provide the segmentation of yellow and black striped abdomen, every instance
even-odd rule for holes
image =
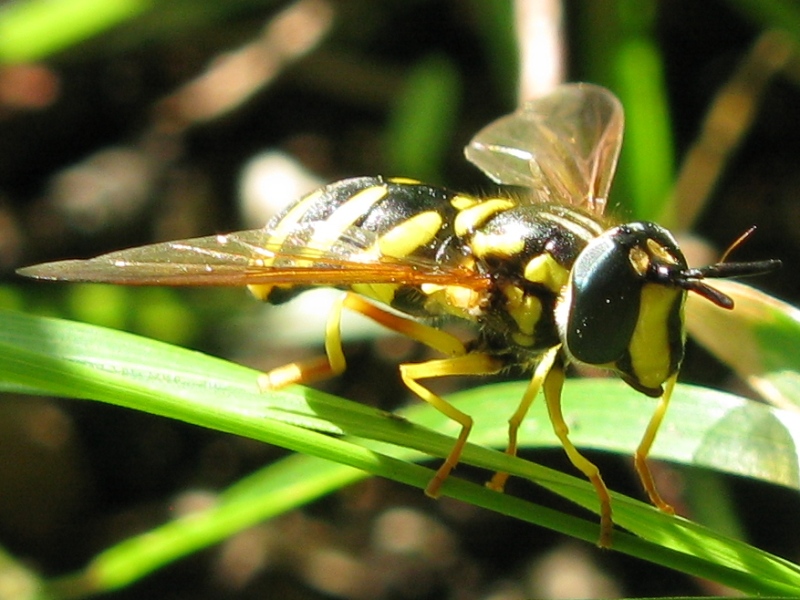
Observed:
[[[456,238],[453,226],[458,210],[460,196],[447,190],[426,185],[412,180],[375,177],[360,177],[332,183],[300,199],[271,220],[265,230],[265,246],[275,252],[274,267],[290,267],[308,256],[305,260],[348,259],[361,256],[364,261],[390,259],[416,261],[452,267],[463,264],[464,250],[453,245]],[[402,296],[411,297],[420,287],[381,283],[349,285],[355,291],[386,304],[393,304],[395,292],[400,290]],[[251,291],[266,302],[281,303],[306,288],[296,286],[251,286]],[[479,200],[466,199],[473,203]]]
[[[506,357],[509,362],[528,362],[543,350],[559,343],[554,311],[575,259],[588,242],[602,233],[606,226],[596,217],[570,206],[527,202],[511,196],[473,197],[409,180],[362,177],[335,182],[297,201],[274,218],[265,229],[265,245],[275,252],[274,266],[289,268],[303,262],[355,257],[366,262],[390,259],[405,262],[410,267],[424,264],[426,269],[465,269],[484,274],[489,284],[480,290],[452,283],[377,283],[367,280],[342,286],[413,317],[455,316],[477,324],[479,331],[475,346]],[[251,286],[257,297],[272,303],[281,303],[307,288],[303,286]]]

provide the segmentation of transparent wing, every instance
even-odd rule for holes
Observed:
[[[499,184],[521,186],[532,189],[534,201],[553,201],[584,207],[597,214],[602,214],[620,150],[624,126],[623,108],[617,98],[605,88],[588,84],[570,84],[560,86],[551,94],[525,103],[517,111],[493,122],[478,132],[465,149],[467,159],[481,169],[486,175]]]
[[[380,255],[371,248],[369,235],[352,228],[351,232],[337,239],[335,245],[322,249],[284,241],[280,247],[270,248],[263,241],[269,238],[265,230],[251,230],[219,235],[153,244],[114,252],[85,260],[68,260],[41,264],[17,270],[18,274],[39,279],[135,285],[196,286],[242,286],[254,284],[316,285],[341,286],[357,283],[397,283],[413,285],[432,283],[479,288],[487,286],[489,281],[482,275],[458,265],[416,258],[394,258]]]

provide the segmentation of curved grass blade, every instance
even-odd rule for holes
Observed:
[[[412,463],[424,454],[443,456],[450,448],[452,438],[358,404],[300,388],[273,394],[258,394],[254,371],[197,353],[134,336],[91,326],[0,312],[0,379],[41,392],[101,400],[263,440],[423,488],[432,471]],[[730,540],[683,519],[667,516],[636,500],[614,495],[615,519],[619,525],[639,535],[639,539],[618,531],[614,549],[722,582],[748,592],[791,594],[800,591],[800,568],[735,540]],[[453,478],[445,484],[444,493],[592,541],[597,536],[597,525]],[[492,470],[505,470],[531,480],[592,510],[596,509],[595,493],[585,481],[470,443],[462,461]],[[478,401],[465,396],[459,405],[490,426],[475,436],[474,442],[503,445],[506,429],[497,424],[498,385],[479,390]],[[430,408],[418,404],[409,414],[416,422],[438,418]],[[488,413],[481,412],[481,393],[494,397]],[[569,398],[568,411],[576,415],[580,407]],[[210,538],[194,538],[198,548]],[[596,395],[589,386],[589,400],[596,401]],[[250,494],[248,502],[256,502],[257,494]],[[335,437],[330,433],[345,433],[349,437]],[[490,432],[502,430],[502,439]],[[615,430],[621,429],[621,412]]]
[[[796,410],[800,407],[800,310],[751,287],[738,282],[718,280],[714,282],[715,287],[734,299],[735,307],[733,311],[720,310],[709,303],[690,296],[687,302],[687,328],[691,336],[731,368],[766,400],[779,407]]]

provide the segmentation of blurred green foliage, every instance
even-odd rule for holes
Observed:
[[[325,180],[359,174],[409,176],[469,191],[492,189],[462,157],[462,147],[481,126],[513,109],[519,70],[513,4],[508,1],[333,1],[334,24],[319,47],[282,70],[237,109],[166,140],[175,153],[162,155],[150,129],[167,96],[258,36],[276,14],[293,3],[270,0],[167,0],[17,0],[0,7],[0,62],[7,67],[37,60],[57,74],[64,95],[43,111],[0,112],[0,207],[10,206],[24,235],[11,264],[97,253],[119,246],[145,243],[168,233],[175,198],[187,198],[189,236],[241,227],[236,191],[240,165],[265,148],[280,148]],[[566,13],[570,79],[606,84],[622,99],[627,118],[626,139],[610,205],[621,218],[658,219],[667,226],[677,222],[670,199],[676,171],[713,96],[762,31],[778,28],[800,44],[800,7],[790,0],[731,0],[715,3],[619,0],[567,2]],[[58,315],[217,352],[252,358],[266,348],[269,361],[303,349],[270,347],[270,332],[258,326],[257,308],[243,293],[52,285],[14,280],[0,288],[0,307],[43,315]],[[765,117],[708,202],[699,230],[723,246],[754,221],[765,227],[741,252],[785,259],[785,272],[765,281],[796,302],[800,248],[794,226],[797,152],[793,132],[797,98],[790,72],[764,104]],[[142,210],[93,234],[75,225],[60,237],[35,236],[39,221],[62,219],[47,202],[51,183],[62,171],[110,144],[158,149],[150,156],[162,169]],[[777,528],[788,532],[796,501],[773,504],[771,494],[758,494],[749,505],[761,511],[755,524],[737,522],[736,506],[726,516],[718,503],[727,492],[724,479],[719,489],[698,499],[697,520],[725,517],[728,532],[759,532],[763,518],[785,518]],[[796,381],[796,369],[783,360],[797,344],[797,319],[780,308],[784,319],[746,324],[760,333],[755,349],[785,381]],[[39,546],[23,538],[21,556],[39,556],[49,572],[62,572],[98,552],[73,527],[67,554],[50,539]],[[392,394],[378,370],[379,390],[368,392],[362,380],[385,365],[368,350],[345,381],[333,384],[343,397],[378,401]],[[770,418],[752,439],[747,432],[759,423],[736,412],[728,423],[757,458],[765,455],[750,445],[756,442],[786,450],[792,441],[775,435]],[[124,499],[103,488],[115,510],[159,502],[176,490],[135,482]],[[601,420],[616,409],[617,388],[602,402],[578,410],[602,410],[582,422],[616,427],[617,419]],[[202,547],[178,523],[168,531],[170,548]],[[211,477],[189,459],[188,471],[168,476],[171,486]],[[99,429],[129,454],[122,422],[104,422]],[[215,400],[206,407],[211,421],[216,401],[224,414],[237,394],[217,396],[203,388]],[[704,432],[706,456],[721,449],[720,437]],[[123,579],[142,567],[122,551]],[[671,451],[690,441],[676,422]],[[301,461],[294,468],[326,474],[320,463]],[[122,535],[115,528],[98,543],[110,548]],[[321,484],[328,491],[357,475],[336,473],[342,479]],[[152,466],[145,453],[133,455],[143,472]],[[710,406],[682,416],[695,425]],[[759,580],[772,583],[772,575],[750,571],[750,582]],[[545,430],[532,421],[524,442]],[[26,367],[38,377],[45,363],[32,361]],[[495,403],[502,389],[493,386],[485,392]],[[108,525],[93,514],[94,532]],[[163,449],[181,437],[170,430]],[[145,348],[139,366],[155,359]],[[794,540],[777,542],[797,553]],[[245,515],[240,505],[224,518]],[[53,373],[55,383],[65,384],[61,371]],[[94,475],[102,488],[108,473]],[[501,413],[493,403],[484,415]],[[303,328],[304,319],[283,326]],[[761,406],[759,414],[781,415]],[[270,501],[286,501],[279,491]],[[71,565],[58,560],[69,553]],[[632,407],[620,416],[636,416]]]

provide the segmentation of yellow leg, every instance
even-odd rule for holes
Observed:
[[[420,384],[416,380],[446,376],[469,375],[484,375],[496,373],[503,367],[502,362],[485,354],[474,353],[421,363],[400,365],[401,377],[408,388],[443,414],[462,426],[456,442],[444,462],[426,488],[425,493],[434,498],[439,496],[441,486],[459,461],[473,424],[472,418],[455,407]]]
[[[450,357],[429,362],[400,365],[401,377],[408,388],[445,415],[460,424],[462,429],[452,449],[425,490],[428,495],[434,497],[439,495],[441,486],[458,462],[473,424],[472,418],[420,384],[416,380],[447,376],[470,375],[485,375],[500,372],[504,362],[484,354],[477,353],[469,354],[461,341],[453,335],[410,319],[404,318],[384,310],[353,293],[346,293],[334,304],[327,322],[325,338],[326,356],[308,361],[293,363],[275,369],[261,376],[259,382],[262,389],[275,389],[294,383],[304,383],[339,374],[345,370],[346,364],[341,342],[341,315],[343,307],[355,311],[388,328],[422,343]]]
[[[545,353],[537,366],[518,407],[509,420],[508,443],[505,453],[516,457],[518,445],[518,431],[534,400],[538,394],[548,373],[552,367],[556,356],[561,346],[552,349]],[[498,471],[486,485],[491,489],[502,492],[509,477],[508,473]]]
[[[456,356],[465,354],[466,350],[463,344],[458,338],[451,334],[411,319],[402,317],[382,309],[353,293],[347,293],[344,298],[344,306],[349,309],[358,312],[385,327],[421,343],[445,355]]]
[[[600,504],[600,537],[597,545],[603,547],[610,547],[613,527],[611,501],[608,490],[597,467],[580,453],[568,437],[569,429],[564,419],[561,407],[561,394],[565,377],[563,362],[559,357],[555,362],[545,378],[544,385],[544,392],[549,414],[554,430],[573,465],[578,469],[588,478],[595,488]]]
[[[328,318],[325,335],[325,347],[326,355],[306,361],[292,363],[273,369],[259,378],[259,385],[262,390],[277,389],[296,383],[308,383],[341,374],[346,369],[346,360],[342,349],[341,334],[341,317],[343,308],[355,311],[392,330],[407,336],[445,354],[454,356],[466,354],[466,350],[463,344],[454,336],[448,333],[385,311],[352,293],[345,293],[334,303]]]
[[[674,514],[674,508],[663,500],[656,487],[653,477],[646,460],[668,407],[669,402],[677,377],[677,373],[667,380],[664,392],[659,400],[657,407],[647,427],[643,437],[634,455],[634,464],[644,488],[653,504],[665,513]]]
[[[326,325],[325,338],[325,345],[326,355],[305,361],[290,363],[274,369],[261,375],[259,379],[259,387],[263,390],[279,389],[288,385],[296,383],[309,383],[337,375],[343,372],[346,367],[346,361],[342,350],[340,329],[342,309],[347,295],[342,295],[332,306]]]

